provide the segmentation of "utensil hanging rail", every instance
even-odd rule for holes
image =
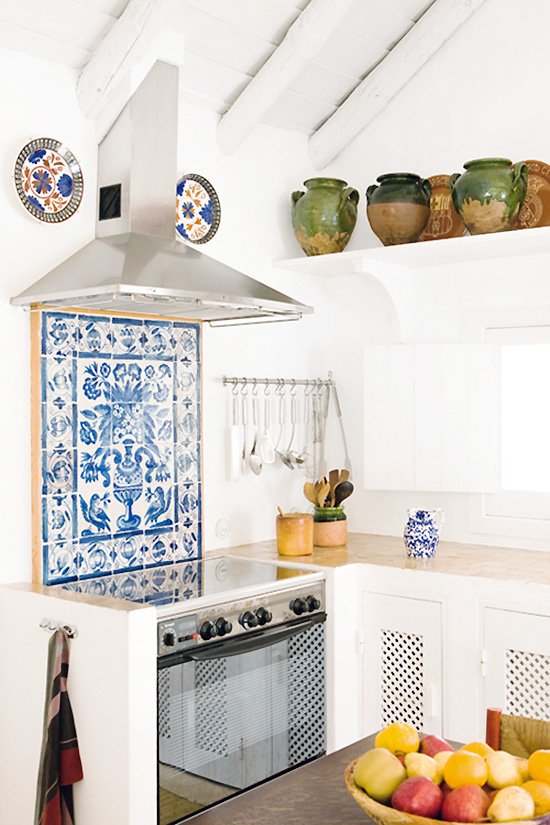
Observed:
[[[223,376],[223,384],[236,386],[240,384],[244,387],[249,386],[253,387],[258,385],[267,386],[276,386],[280,387],[289,386],[321,387],[334,386],[334,381],[330,373],[328,379],[315,378],[311,379],[263,378],[231,377]]]
[[[55,631],[59,629],[64,629],[69,638],[76,638],[78,635],[78,629],[75,625],[71,625],[56,621],[45,617],[40,621],[39,626],[43,629],[49,631]]]

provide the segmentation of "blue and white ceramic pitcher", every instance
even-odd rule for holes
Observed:
[[[408,509],[408,520],[405,527],[404,534],[405,545],[410,558],[430,558],[435,555],[441,527],[444,521],[444,512],[440,509],[431,510],[413,509]]]

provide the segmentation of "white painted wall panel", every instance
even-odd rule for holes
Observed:
[[[300,14],[300,9],[290,4],[274,3],[269,0],[240,0],[230,3],[225,0],[187,0],[187,5],[198,9],[208,14],[269,42],[278,43],[283,39],[289,27]]]
[[[367,489],[379,489],[470,492],[494,489],[496,477],[497,444],[495,434],[495,423],[497,395],[496,351],[494,345],[482,344],[371,345],[365,348],[364,391],[365,451],[365,485]]]
[[[404,14],[394,9],[385,2],[377,0],[365,0],[365,2],[355,5],[344,19],[342,23],[342,27],[358,35],[383,48],[387,48],[399,40],[413,24],[413,21]]]
[[[91,56],[91,52],[84,48],[55,40],[44,34],[17,26],[10,22],[0,21],[0,48],[29,55],[66,66],[74,68],[82,68]]]
[[[412,347],[385,345],[368,345],[364,351],[364,486],[368,489],[414,489],[415,477],[414,431],[413,427],[414,383],[414,355]]]
[[[331,115],[335,111],[336,106],[311,97],[298,94],[289,90],[283,94],[269,111],[265,119],[269,123],[275,121],[288,124],[288,128],[294,128],[313,129]]]
[[[357,77],[363,77],[369,70],[373,66],[387,54],[387,50],[383,47],[370,42],[346,30],[339,28],[332,35],[329,42],[317,53],[316,60],[326,66]]]
[[[37,32],[58,41],[82,48],[94,50],[115,21],[111,16],[88,6],[83,6],[70,0],[48,0],[47,10],[41,0],[27,0],[19,3],[4,3],[0,11],[0,19],[7,23]],[[62,62],[57,59],[57,50],[61,47],[52,44],[51,59],[56,62]]]
[[[353,89],[359,81],[359,77],[338,71],[325,66],[316,61],[310,61],[303,71],[292,83],[288,90],[307,96],[315,98],[332,105],[338,105]]]

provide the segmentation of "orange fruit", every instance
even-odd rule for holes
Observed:
[[[476,741],[468,744],[461,747],[460,750],[464,750],[475,753],[483,757],[485,757],[494,751],[488,744],[481,742]]]
[[[414,727],[407,723],[399,721],[389,724],[377,734],[375,741],[375,748],[385,748],[389,750],[394,754],[398,752],[409,753],[418,751],[419,747],[419,737],[418,733]]]
[[[487,766],[483,757],[476,753],[464,750],[458,750],[451,755],[444,766],[443,771],[443,776],[447,785],[453,789],[464,785],[473,784],[483,786],[487,779]]]
[[[535,803],[535,816],[541,816],[550,812],[550,784],[536,780],[530,780],[521,785],[532,796]]]
[[[530,777],[534,780],[545,782],[550,784],[550,750],[544,749],[540,749],[531,754],[528,760],[528,769]]]

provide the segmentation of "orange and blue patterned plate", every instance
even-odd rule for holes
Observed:
[[[83,190],[83,179],[80,165],[71,151],[59,141],[49,138],[38,138],[25,145],[19,154],[15,166],[14,176],[18,196],[25,207],[35,218],[48,222],[61,222],[72,216],[81,202]]]
[[[176,229],[180,236],[186,240],[198,244],[207,242],[215,235],[220,223],[221,211],[219,199],[213,186],[208,180],[197,174],[185,174],[179,179],[176,189]]]

